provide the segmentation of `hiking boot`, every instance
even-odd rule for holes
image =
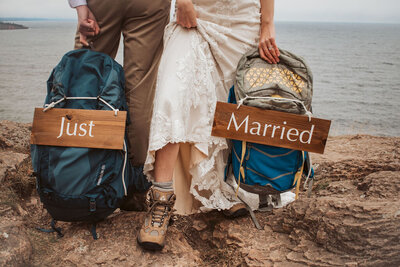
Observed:
[[[164,247],[166,234],[176,197],[173,191],[162,191],[152,187],[149,192],[149,204],[150,208],[137,238],[139,245],[148,250],[160,250]]]
[[[223,210],[223,213],[226,217],[231,218],[236,218],[244,216],[248,214],[248,211],[246,207],[243,203],[236,203],[238,204],[234,204],[231,208],[227,210]]]

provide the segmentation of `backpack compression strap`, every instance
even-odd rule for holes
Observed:
[[[56,227],[56,222],[53,218],[50,224],[51,228],[52,229],[48,229],[37,227],[36,228],[36,229],[42,232],[49,233],[51,233],[56,232],[59,238],[60,238],[64,236],[62,232],[62,229],[60,227]]]
[[[244,98],[240,99],[238,104],[237,109],[239,109],[241,105],[243,105],[245,100],[250,99],[263,99],[279,101],[289,101],[298,104],[300,104],[303,108],[305,112],[304,115],[307,115],[309,119],[310,122],[313,115],[311,111],[308,110],[302,101],[296,99],[292,99],[280,97],[271,97],[273,96],[268,97],[254,96],[250,96],[246,95]]]

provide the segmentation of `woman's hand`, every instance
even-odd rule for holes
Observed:
[[[76,8],[78,16],[78,30],[80,34],[80,43],[81,43],[85,46],[89,46],[89,44],[87,41],[87,37],[90,36],[94,36],[100,33],[100,28],[97,22],[95,17],[91,11],[86,5],[82,5],[77,7]]]
[[[262,58],[271,64],[275,64],[279,62],[280,53],[275,41],[275,37],[274,16],[274,0],[260,0],[261,8],[261,17],[260,32],[259,51],[261,58]]]
[[[271,64],[275,64],[279,62],[279,59],[280,53],[275,41],[275,28],[273,23],[261,22],[260,36],[259,47],[259,51],[261,58],[262,58]]]
[[[177,10],[176,19],[176,23],[181,26],[187,28],[192,28],[197,26],[197,16],[193,4],[191,0],[177,0],[176,2]]]

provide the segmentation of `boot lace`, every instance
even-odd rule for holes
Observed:
[[[162,201],[158,200],[152,201],[151,206],[149,210],[149,213],[151,213],[151,226],[152,224],[153,228],[156,223],[160,228],[164,223],[165,218],[169,216],[169,213],[173,211],[172,210],[175,200],[175,196],[172,196],[170,200],[166,201]]]

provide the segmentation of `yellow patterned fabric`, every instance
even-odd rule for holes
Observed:
[[[304,89],[306,85],[303,79],[298,75],[289,70],[276,67],[268,68],[257,67],[253,67],[247,72],[245,76],[246,80],[251,88],[260,87],[269,87],[275,85],[273,84],[278,84],[286,87],[292,91],[297,93],[301,93],[303,89]]]
[[[310,69],[303,59],[285,50],[280,49],[280,62],[277,64],[270,64],[261,58],[256,48],[243,55],[240,60],[236,71],[235,94],[237,102],[243,100],[242,104],[261,108],[299,114],[308,114],[311,109],[311,104],[313,92],[313,77]],[[273,96],[280,96],[283,100],[276,100]]]

